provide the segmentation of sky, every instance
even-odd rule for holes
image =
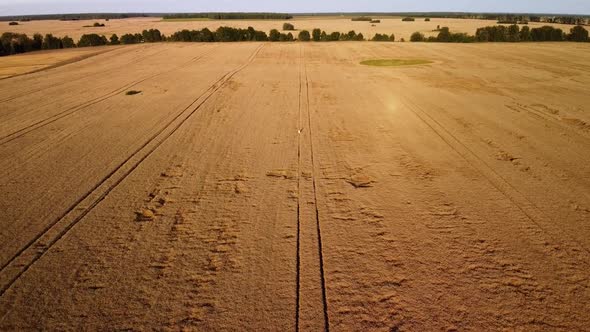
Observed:
[[[129,12],[280,12],[295,13],[326,12],[426,12],[440,11],[481,12],[519,12],[581,14],[590,14],[590,0],[429,0],[412,1],[408,0],[298,0],[259,0],[241,1],[219,0],[88,0],[0,0],[0,16],[63,13]]]

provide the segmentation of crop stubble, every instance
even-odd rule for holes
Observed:
[[[585,89],[590,80],[586,45],[561,44],[477,45],[343,43],[333,44],[274,44],[242,43],[213,45],[171,44],[125,47],[53,69],[0,81],[3,125],[0,129],[2,254],[0,321],[1,329],[152,328],[283,330],[397,330],[484,329],[583,330],[588,324],[585,305],[590,298],[588,282],[590,215],[588,143],[590,136]],[[359,65],[366,59],[435,59],[434,64],[391,69]],[[67,83],[86,75],[85,87]],[[131,87],[143,93],[125,97]],[[140,49],[149,53],[134,63]],[[102,76],[112,65],[122,69]]]

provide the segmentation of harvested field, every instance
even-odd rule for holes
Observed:
[[[11,77],[60,66],[81,60],[108,51],[114,50],[116,48],[99,47],[101,48],[92,48],[70,49],[57,52],[35,52],[34,54],[20,55],[13,56],[0,59],[0,79]]]
[[[108,36],[114,33],[121,35],[127,33],[139,33],[146,29],[159,29],[163,34],[168,35],[183,29],[192,29],[199,30],[205,28],[214,30],[221,26],[227,26],[239,28],[246,28],[250,26],[267,33],[272,29],[281,30],[284,22],[290,22],[298,30],[319,28],[328,32],[347,32],[351,30],[362,33],[367,39],[378,33],[390,35],[394,33],[398,42],[403,38],[408,42],[412,33],[418,31],[427,36],[437,36],[436,26],[448,27],[454,32],[461,32],[474,34],[477,28],[498,24],[493,20],[432,18],[430,22],[426,22],[418,17],[415,22],[402,22],[400,17],[381,17],[381,23],[373,25],[366,21],[351,21],[351,17],[323,16],[320,17],[297,17],[289,21],[277,20],[207,20],[199,19],[163,20],[157,17],[103,20],[60,21],[56,20],[48,20],[24,22],[17,26],[3,26],[0,31],[26,33],[31,36],[35,33],[51,33],[59,37],[68,35],[77,41],[82,34],[95,33]],[[574,26],[571,25],[531,22],[528,27],[533,28],[545,25],[552,25],[568,32]],[[105,23],[105,27],[85,27],[95,22]]]
[[[66,330],[323,331],[503,331],[582,331],[590,327],[590,153],[590,94],[590,45],[569,43],[451,44],[349,42],[345,43],[164,43],[127,46],[44,71],[0,80],[0,330]],[[423,59],[433,63],[398,67],[364,66],[361,61],[376,59]]]

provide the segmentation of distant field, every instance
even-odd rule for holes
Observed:
[[[158,43],[99,48],[110,51],[35,73],[0,80],[0,331],[328,331],[337,332],[360,331],[587,331],[589,326],[590,280],[590,43],[484,43],[474,44],[349,42],[333,43],[236,43]],[[0,69],[50,63],[82,55],[76,49],[0,58]],[[467,30],[488,22],[436,19],[429,24],[387,20],[383,25],[397,33],[444,24]],[[150,27],[177,29],[184,24],[141,20],[124,20],[107,23],[117,32]],[[365,25],[338,20],[293,21],[296,26],[360,30]],[[84,22],[33,22],[22,27],[44,28],[46,32],[79,32]],[[189,27],[196,27],[230,22],[188,22]],[[281,22],[259,22],[259,28],[267,29]]]
[[[73,62],[114,49],[110,47],[103,47],[99,48],[87,48],[71,49],[59,51],[49,51],[37,52],[0,58],[0,79],[32,72],[48,68],[64,65]]]
[[[77,40],[80,35],[87,33],[96,33],[108,36],[114,33],[121,35],[127,33],[136,33],[146,29],[156,28],[167,35],[183,29],[198,29],[207,28],[214,30],[221,26],[227,26],[243,28],[250,26],[268,33],[272,29],[282,29],[283,20],[218,20],[196,19],[179,19],[165,20],[161,18],[149,17],[147,18],[113,19],[109,21],[99,20],[73,21],[59,21],[55,20],[23,22],[17,26],[8,26],[8,22],[0,22],[0,31],[21,32],[32,35],[37,32],[42,33],[52,33],[60,37],[67,35]],[[378,33],[395,34],[398,41],[404,38],[407,42],[412,33],[418,31],[427,36],[436,35],[435,28],[447,26],[453,31],[474,34],[477,28],[490,25],[496,25],[496,21],[488,20],[460,19],[444,19],[432,18],[430,22],[425,22],[423,18],[416,18],[416,22],[402,22],[400,17],[374,17],[381,19],[381,23],[359,22],[351,22],[351,17],[335,16],[325,17],[297,17],[289,21],[299,30],[306,29],[310,31],[314,28],[319,28],[328,32],[347,32],[351,30],[363,33],[367,39]],[[84,28],[85,25],[91,25],[95,22],[105,23],[106,27],[94,28]],[[567,32],[572,26],[557,24],[549,24],[560,28]],[[529,23],[530,28],[546,25],[545,23]]]
[[[162,18],[161,22],[182,22],[201,21],[209,21],[213,19],[208,18]]]

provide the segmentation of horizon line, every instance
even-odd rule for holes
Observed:
[[[405,14],[497,14],[520,15],[555,15],[578,16],[590,16],[590,13],[577,13],[539,12],[521,12],[483,11],[394,11],[390,12],[386,11],[352,11],[332,12],[328,11],[310,12],[295,12],[251,11],[218,11],[196,12],[191,11],[181,12],[170,11],[144,12],[138,11],[134,12],[122,11],[94,11],[90,12],[56,12],[48,13],[22,14],[0,15],[0,18],[9,17],[34,16],[55,15],[81,15],[100,14],[104,15],[109,14],[132,14],[151,15],[156,16],[160,14],[213,14],[236,13],[253,13],[276,14],[301,15],[340,15],[363,14],[382,15]]]

